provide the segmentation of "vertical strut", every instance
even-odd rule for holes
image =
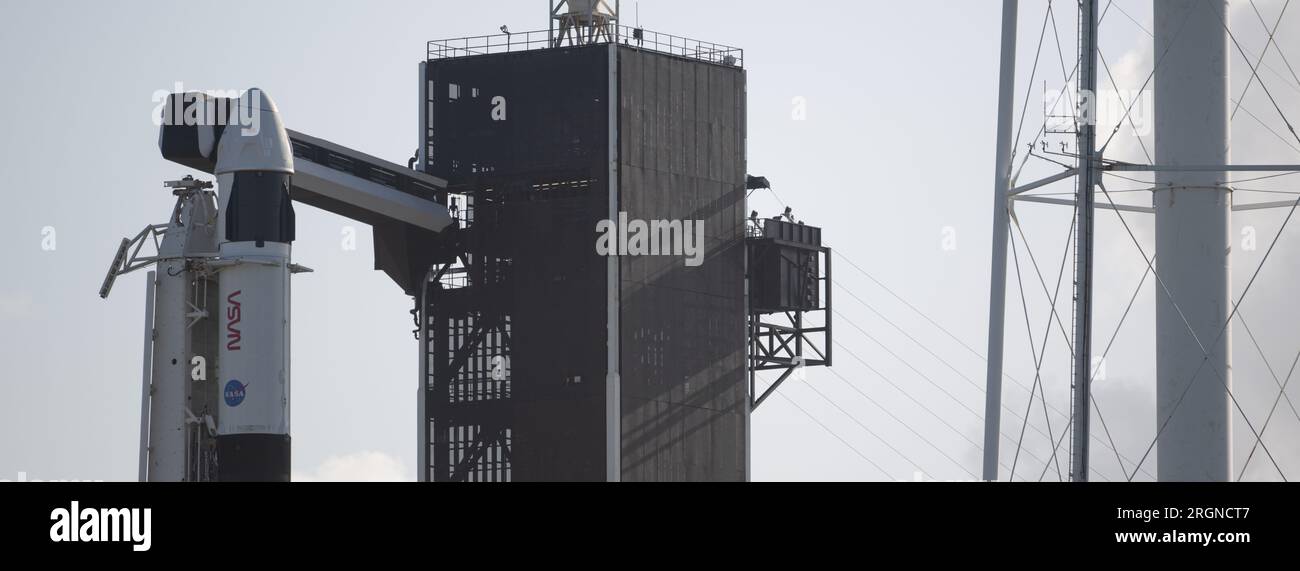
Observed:
[[[987,368],[987,378],[983,470],[983,480],[996,481],[998,477],[1000,423],[1007,261],[1007,249],[1009,225],[1008,198],[1011,172],[1015,77],[1015,62],[1018,4],[1018,0],[1004,0],[1003,7],[1001,63],[997,134],[994,213]]]
[[[1079,130],[1077,134],[1079,161],[1078,173],[1076,243],[1074,357],[1073,378],[1073,418],[1070,481],[1083,482],[1088,481],[1090,424],[1092,307],[1093,279],[1094,205],[1097,170],[1095,153],[1096,139],[1098,20],[1097,0],[1082,0],[1080,4],[1080,29]]]

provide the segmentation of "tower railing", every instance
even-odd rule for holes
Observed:
[[[544,49],[616,43],[643,50],[688,58],[720,65],[743,67],[744,50],[736,47],[662,33],[630,26],[610,25],[601,29],[600,33],[587,36],[577,32],[573,37],[556,38],[551,30],[541,30],[428,41],[426,57],[430,60],[450,59],[483,55],[531,51]],[[612,35],[607,32],[611,29],[615,31]]]

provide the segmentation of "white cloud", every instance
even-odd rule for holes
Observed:
[[[411,472],[399,459],[380,452],[367,451],[340,456],[330,456],[311,473],[295,472],[291,475],[294,482],[385,482],[414,481]]]

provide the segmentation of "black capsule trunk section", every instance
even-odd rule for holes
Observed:
[[[295,219],[290,197],[291,175],[284,173],[261,171],[242,171],[234,173],[234,181],[226,212],[226,239],[231,242],[268,242],[291,243],[295,238]]]

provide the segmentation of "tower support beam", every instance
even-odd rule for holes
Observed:
[[[1157,289],[1156,321],[1157,399],[1157,477],[1162,481],[1225,481],[1231,478],[1230,328],[1224,327],[1230,312],[1231,191],[1224,185],[1226,168],[1156,169],[1155,213],[1157,270],[1164,287]],[[1177,167],[1229,164],[1228,67],[1227,7],[1225,0],[1154,0],[1155,54],[1162,54],[1155,72],[1155,163]]]
[[[1009,229],[1008,195],[1010,187],[1014,118],[1015,65],[1017,32],[1018,0],[1003,0],[1002,36],[999,102],[997,119],[996,166],[994,185],[994,226],[992,238],[992,261],[990,287],[990,309],[987,362],[985,429],[983,456],[983,480],[993,481],[998,479],[1000,422],[1007,265],[1007,253]]]

